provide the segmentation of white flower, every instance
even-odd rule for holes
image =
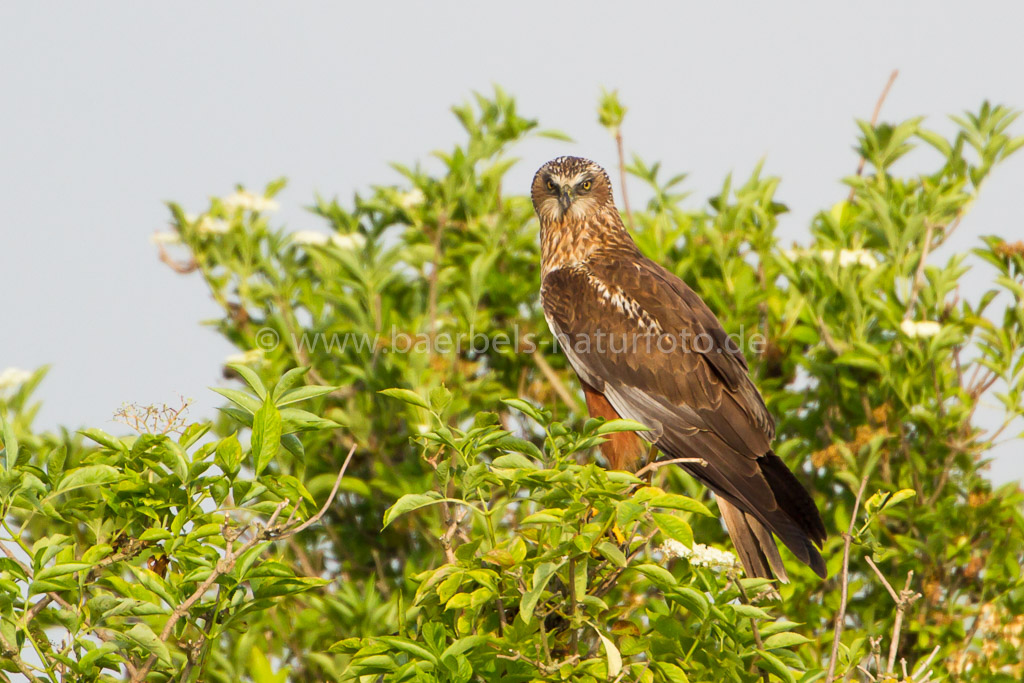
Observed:
[[[250,210],[256,212],[273,211],[279,209],[279,204],[275,201],[262,195],[257,195],[251,192],[245,190],[241,190],[221,199],[222,203],[226,209],[231,210],[239,209]]]
[[[150,243],[157,245],[170,245],[181,244],[181,239],[180,234],[176,231],[163,231],[153,233],[150,237]]]
[[[926,320],[922,321],[913,321],[908,319],[903,321],[899,327],[909,338],[925,338],[937,335],[941,329],[940,323]]]
[[[10,367],[0,372],[0,390],[17,387],[31,379],[33,373],[19,368]]]
[[[879,264],[870,251],[863,249],[841,249],[838,253],[838,263],[840,267],[846,267],[858,265],[871,269],[877,268]],[[810,250],[791,249],[782,251],[783,256],[792,262],[804,257],[819,257],[830,264],[836,258],[836,251],[832,249],[825,249],[816,251]]]
[[[337,233],[331,236],[330,240],[333,245],[341,249],[352,250],[362,249],[366,242],[365,237],[359,233],[349,233],[345,234]]]
[[[241,364],[246,365],[263,361],[264,354],[262,349],[252,349],[242,353],[231,354],[224,359],[224,364]]]
[[[414,188],[408,192],[399,194],[398,200],[403,209],[409,210],[424,203],[425,199],[424,193],[418,188]]]
[[[202,215],[198,220],[196,224],[196,229],[203,234],[223,234],[229,232],[231,228],[231,222],[218,218],[214,218],[207,215]]]
[[[863,249],[856,249],[852,250],[844,249],[839,252],[839,266],[844,267],[855,265],[860,265],[872,269],[877,268],[879,264],[872,254],[868,251]]]
[[[732,553],[694,542],[692,549],[675,540],[669,539],[663,543],[660,549],[666,556],[685,558],[694,566],[704,566],[714,569],[731,569],[737,566],[737,559]]]
[[[327,244],[330,240],[330,236],[322,232],[310,230],[300,230],[290,234],[291,241],[296,244],[323,246]]]

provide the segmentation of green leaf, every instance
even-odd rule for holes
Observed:
[[[79,430],[79,433],[95,442],[107,447],[107,448],[127,454],[129,451],[128,447],[119,439],[101,430],[91,428],[87,429]]]
[[[400,400],[404,402],[424,409],[429,410],[430,408],[426,400],[411,390],[395,388],[381,390],[377,392],[386,396]]]
[[[148,654],[156,654],[160,663],[166,666],[171,666],[172,664],[169,651],[165,643],[161,641],[148,625],[140,622],[135,624],[133,627],[124,632],[124,636],[134,644],[141,647]]]
[[[254,414],[259,411],[263,403],[259,400],[244,392],[234,389],[219,387],[211,387],[211,390],[221,395],[250,413]]]
[[[221,470],[230,476],[234,476],[240,469],[243,456],[242,448],[237,438],[235,433],[219,441],[216,448],[214,462]]]
[[[288,391],[274,402],[279,408],[288,405],[302,401],[326,395],[340,388],[333,386],[308,385]]]
[[[471,510],[475,512],[479,512],[476,507],[460,499],[449,498],[445,498],[434,492],[422,494],[408,494],[404,495],[391,507],[385,513],[383,523],[383,528],[385,528],[397,517],[408,512],[440,502],[446,502],[464,505],[468,505]]]
[[[771,619],[770,615],[762,609],[753,605],[740,603],[729,606],[735,613],[743,617],[755,619],[762,619],[766,620]]]
[[[275,386],[272,394],[275,404],[280,405],[279,399],[295,385],[300,380],[308,373],[310,367],[296,367],[285,372]]]
[[[634,569],[645,575],[650,580],[665,587],[677,587],[677,580],[666,568],[652,564],[646,563],[635,566]]]
[[[502,403],[525,414],[538,423],[543,423],[546,421],[541,411],[528,402],[524,400],[516,398],[510,399],[502,399]]]
[[[621,653],[613,642],[608,638],[595,626],[590,624],[600,639],[605,649],[608,671],[608,678],[614,678],[622,671],[622,660]]]
[[[647,501],[651,507],[658,507],[670,509],[674,509],[698,514],[710,517],[714,516],[708,508],[703,503],[691,498],[677,494],[663,494],[656,495]]]
[[[226,366],[238,373],[249,387],[251,388],[261,401],[266,401],[267,397],[267,391],[263,383],[256,372],[246,365],[237,363],[231,363]]]
[[[619,547],[609,541],[605,541],[597,544],[596,549],[613,564],[618,567],[626,567],[627,559]]]
[[[537,470],[536,466],[530,459],[519,453],[512,453],[503,455],[496,458],[492,461],[492,467],[506,469],[522,469]]]
[[[251,450],[254,460],[255,476],[259,476],[270,462],[275,458],[279,450],[282,433],[282,425],[281,414],[269,399],[263,405],[255,415],[251,443]]]
[[[604,422],[596,429],[595,434],[600,435],[623,432],[640,432],[649,431],[650,428],[637,421],[619,418]]]
[[[104,486],[123,479],[121,472],[109,465],[89,465],[68,471],[62,479],[54,492],[47,496],[47,501],[59,495],[79,488]]]
[[[0,431],[0,436],[2,436],[5,454],[4,466],[7,471],[11,470],[17,461],[19,445],[11,424],[6,418],[6,410],[0,406],[0,427],[3,427]]]
[[[654,666],[666,679],[670,683],[689,683],[689,680],[684,671],[677,665],[665,662],[655,662]]]
[[[164,540],[172,538],[174,536],[168,531],[161,528],[154,527],[145,530],[139,537],[139,540],[144,542]]]
[[[385,643],[393,648],[406,653],[418,659],[433,663],[435,666],[439,664],[439,659],[436,655],[426,648],[419,644],[406,638],[394,636],[379,636],[374,639]]]
[[[791,648],[806,643],[811,642],[809,639],[802,635],[790,632],[785,632],[772,635],[764,639],[763,643],[764,649],[771,650],[781,648]]]
[[[774,674],[787,683],[797,683],[791,670],[776,656],[762,649],[757,650],[760,657],[755,663],[760,668]]]
[[[661,532],[666,536],[681,543],[688,548],[691,548],[693,544],[693,534],[691,528],[688,523],[675,515],[666,513],[653,513],[652,515],[656,524]]]
[[[90,563],[80,562],[69,562],[67,563],[59,564],[46,567],[36,572],[34,579],[37,581],[46,581],[54,578],[90,569],[94,566]]]
[[[484,635],[472,635],[463,637],[457,640],[445,649],[440,658],[443,660],[450,656],[454,657],[463,654],[469,650],[474,649],[489,642],[490,638]]]
[[[565,561],[565,559],[558,563],[546,562],[539,565],[536,569],[533,574],[531,587],[523,595],[520,602],[520,616],[524,622],[529,623],[532,619],[534,610],[542,594],[551,578],[557,570]]]

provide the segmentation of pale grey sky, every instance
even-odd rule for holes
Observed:
[[[744,177],[763,156],[768,172],[783,177],[779,197],[791,207],[780,232],[787,239],[805,240],[810,216],[846,195],[838,181],[856,166],[854,118],[867,118],[892,68],[901,72],[882,112],[885,121],[925,114],[936,129],[950,131],[944,115],[976,108],[984,98],[1024,109],[1024,5],[1018,2],[698,3],[594,2],[416,3],[325,2],[7,3],[0,5],[0,203],[5,213],[0,242],[4,332],[0,337],[0,367],[54,365],[38,395],[45,401],[37,426],[107,426],[121,402],[162,403],[182,394],[198,399],[193,415],[209,415],[221,400],[205,388],[218,383],[228,344],[198,321],[218,315],[199,277],[178,277],[157,261],[148,235],[166,225],[165,199],[199,210],[210,195],[228,193],[238,181],[257,188],[283,174],[290,178],[277,219],[293,229],[323,227],[303,209],[317,192],[347,200],[354,190],[399,181],[388,162],[414,162],[462,138],[448,107],[498,83],[518,98],[521,113],[574,136],[576,145],[536,140],[518,150],[523,159],[510,176],[524,193],[536,167],[566,150],[614,166],[614,146],[594,118],[600,87],[618,88],[629,109],[624,131],[627,147],[673,172],[686,171],[694,205],[716,191],[729,170]],[[997,170],[949,249],[968,249],[980,234],[1024,235],[1018,200],[1024,183],[1023,153]],[[999,481],[1024,476],[1020,444],[1000,450],[992,475]]]

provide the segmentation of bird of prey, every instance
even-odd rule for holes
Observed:
[[[614,434],[601,448],[611,468],[635,470],[647,453],[646,439],[671,459],[694,459],[680,466],[715,492],[727,528],[748,575],[789,581],[772,533],[823,579],[828,575],[819,549],[827,536],[822,520],[810,495],[771,448],[776,423],[749,376],[746,360],[704,301],[680,279],[643,255],[630,236],[615,206],[608,174],[594,162],[578,157],[558,157],[538,169],[530,193],[541,227],[541,300],[547,322],[579,378],[591,417],[632,419],[650,428],[648,432]]]

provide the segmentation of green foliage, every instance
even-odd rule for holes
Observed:
[[[851,196],[814,217],[805,246],[781,249],[774,231],[786,208],[759,167],[743,182],[729,178],[704,207],[688,206],[681,174],[664,180],[659,164],[636,159],[627,169],[651,198],[632,218],[639,246],[693,285],[741,342],[779,428],[776,449],[815,495],[831,535],[824,550],[831,578],[823,581],[785,554],[793,583],[778,586],[740,577],[709,494],[672,466],[634,474],[604,471],[595,446],[610,433],[643,425],[588,420],[563,356],[554,349],[537,301],[539,249],[530,200],[505,186],[512,145],[538,130],[501,91],[453,110],[466,132],[466,142],[437,156],[439,170],[396,165],[402,185],[373,188],[347,204],[318,197],[312,210],[331,232],[290,234],[270,224],[279,182],[213,200],[199,217],[170,205],[182,272],[198,271],[223,313],[213,325],[242,352],[224,368],[239,384],[216,390],[228,401],[215,423],[190,423],[181,407],[126,407],[118,417],[139,434],[37,433],[31,396],[46,370],[21,377],[0,395],[0,546],[0,668],[45,680],[421,680],[824,681],[838,612],[846,606],[835,669],[853,679],[900,680],[904,658],[913,680],[1017,681],[1023,676],[1024,523],[1018,486],[992,487],[984,471],[991,449],[1024,413],[1024,245],[985,236],[971,255],[936,256],[997,164],[1024,143],[1008,133],[1015,114],[989,105],[958,118],[952,140],[926,129],[922,120],[859,127],[866,172],[847,178]],[[619,134],[626,110],[613,92],[600,105],[600,122]],[[969,267],[992,279],[984,293],[960,290]],[[977,411],[1000,410],[1001,427],[984,431]],[[897,631],[896,603],[869,559],[905,604]],[[841,576],[848,565],[849,597],[844,606]],[[849,562],[844,564],[844,532],[850,531]]]

